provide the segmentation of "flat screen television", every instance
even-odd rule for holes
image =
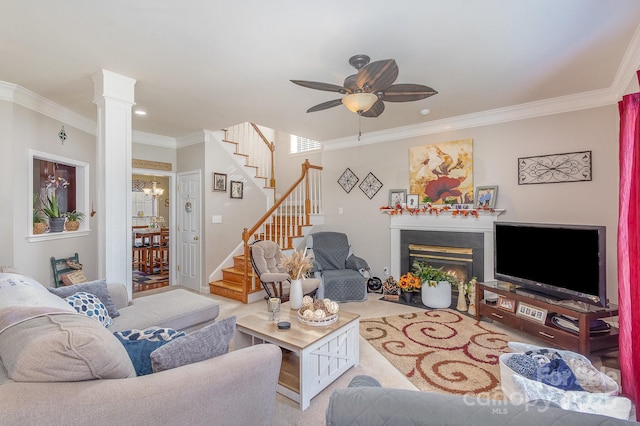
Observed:
[[[585,302],[594,305],[607,307],[606,288],[606,228],[602,226],[494,222],[494,274],[496,279],[519,285],[527,292],[549,296],[558,300],[568,300]]]

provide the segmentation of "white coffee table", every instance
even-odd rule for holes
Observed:
[[[283,359],[277,391],[283,395],[299,403],[302,411],[308,408],[311,399],[351,367],[359,364],[359,315],[340,310],[338,321],[332,324],[318,327],[301,324],[296,317],[296,311],[289,308],[289,303],[284,303],[280,315],[280,321],[288,321],[292,324],[290,330],[279,330],[275,322],[269,321],[265,305],[265,314],[252,314],[238,319],[235,340],[235,348],[241,348],[267,342],[280,346],[283,350]]]

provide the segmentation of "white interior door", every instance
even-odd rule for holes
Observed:
[[[178,283],[184,286],[200,292],[202,276],[201,267],[201,242],[200,238],[201,224],[201,181],[200,170],[178,174],[178,203],[177,207],[178,229]]]

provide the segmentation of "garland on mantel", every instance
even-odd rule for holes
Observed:
[[[454,216],[458,216],[460,215],[465,217],[469,215],[473,216],[477,218],[480,212],[485,212],[494,213],[496,209],[485,207],[480,207],[472,209],[460,209],[454,208],[449,205],[439,206],[433,206],[429,203],[421,207],[415,208],[409,208],[398,205],[394,208],[387,206],[380,207],[380,210],[390,215],[402,215],[405,211],[411,215],[427,214],[434,215],[432,214],[438,215],[442,213],[450,213]]]

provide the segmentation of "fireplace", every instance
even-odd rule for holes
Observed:
[[[466,282],[475,276],[479,281],[484,281],[484,233],[460,232],[451,232],[412,230],[402,230],[400,246],[401,260],[401,275],[411,270],[414,261],[419,260],[436,267],[441,267],[446,271],[454,273],[459,280]]]
[[[471,278],[475,276],[480,279],[473,269],[473,248],[469,247],[453,247],[419,244],[408,244],[409,261],[408,264],[410,269],[416,261],[431,265],[437,268],[441,268],[461,282],[468,282]]]
[[[396,278],[410,270],[414,259],[423,256],[434,266],[455,270],[456,274],[466,275],[466,281],[475,276],[480,281],[493,281],[493,223],[504,210],[491,211],[480,211],[477,217],[473,216],[453,215],[449,212],[442,212],[437,215],[426,214],[412,215],[394,215],[390,217],[391,248],[390,273]]]

